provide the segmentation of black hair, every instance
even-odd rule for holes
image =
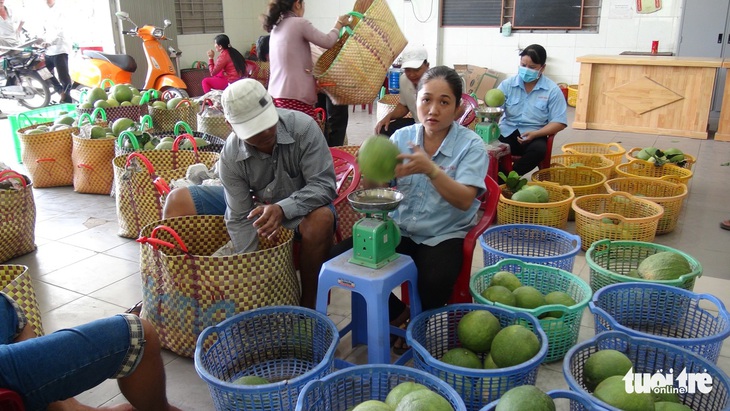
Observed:
[[[214,39],[215,44],[219,45],[223,49],[228,51],[235,68],[238,73],[241,77],[244,77],[246,70],[246,62],[244,57],[239,51],[234,48],[230,46],[230,40],[228,36],[224,34],[219,34]]]
[[[455,97],[455,103],[456,107],[460,107],[463,90],[463,85],[462,80],[458,73],[452,68],[445,66],[437,66],[427,70],[419,81],[418,88],[419,90],[428,82],[433,79],[441,78],[448,84]]]
[[[265,35],[259,37],[257,41],[257,55],[260,61],[264,62],[268,61],[269,51],[269,45],[270,35]]]
[[[274,26],[279,23],[281,16],[285,13],[292,11],[294,4],[299,0],[270,0],[267,13],[260,16],[263,25],[263,29],[267,32],[270,33]]]
[[[528,56],[535,64],[539,64],[540,66],[545,65],[547,58],[547,54],[545,48],[538,44],[532,44],[523,49],[519,54],[520,57],[524,56]]]

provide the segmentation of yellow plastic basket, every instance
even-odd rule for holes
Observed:
[[[569,85],[568,88],[567,104],[572,107],[575,107],[577,102],[579,85],[575,84],[573,85]]]
[[[614,165],[620,164],[626,151],[619,143],[604,143],[582,142],[577,142],[573,143],[564,144],[561,148],[564,153],[569,154],[601,154],[613,161]]]
[[[586,167],[591,168],[606,176],[607,180],[611,178],[614,172],[614,162],[601,154],[563,154],[561,155],[553,155],[551,158],[551,167],[561,166],[566,167],[570,167],[572,164],[579,163]]]
[[[543,187],[548,191],[549,199],[547,203],[530,203],[514,201],[501,194],[497,207],[497,221],[499,225],[508,224],[530,224],[548,226],[561,229],[566,228],[571,204],[575,196],[572,188],[569,186],[543,182],[528,182],[527,185],[538,185]],[[506,185],[499,186],[504,194]]]
[[[622,177],[606,181],[605,186],[609,194],[617,191],[626,192],[636,196],[640,194],[643,198],[654,202],[662,206],[664,210],[664,214],[658,223],[656,234],[663,234],[668,233],[674,230],[682,208],[683,202],[688,193],[687,186],[684,184],[675,182],[634,177]]]
[[[578,166],[580,167],[552,167],[535,171],[531,177],[532,181],[538,181],[556,183],[559,185],[565,185],[570,186],[573,190],[576,198],[588,194],[594,194],[605,193],[605,188],[603,185],[607,179],[605,175],[591,168]]]
[[[581,238],[581,247],[585,251],[596,241],[604,239],[652,242],[655,237],[659,221],[664,214],[663,207],[652,201],[631,195],[625,192],[614,192],[610,194],[596,194],[588,195],[575,199],[571,205],[575,213],[576,232]]]
[[[692,171],[686,168],[682,168],[671,164],[666,164],[659,166],[647,161],[636,159],[626,163],[619,164],[615,168],[618,177],[638,177],[652,179],[666,180],[679,182],[687,185],[693,175]]]
[[[691,170],[696,161],[695,157],[688,154],[684,154],[684,165],[681,167]],[[635,156],[637,152],[643,149],[640,147],[634,147],[629,150],[626,154],[626,158],[629,162],[638,158]]]

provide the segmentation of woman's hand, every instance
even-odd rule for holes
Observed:
[[[338,16],[337,23],[340,27],[349,26],[351,22],[351,16],[346,14],[339,17]]]
[[[209,59],[213,59],[215,55],[215,54],[214,50],[210,49],[212,50],[208,50],[207,55]]]
[[[395,172],[397,178],[415,174],[425,174],[431,178],[438,171],[438,167],[419,146],[411,145],[411,154],[402,153],[396,158],[402,162],[396,165]]]

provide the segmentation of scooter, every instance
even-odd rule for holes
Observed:
[[[28,41],[15,47],[0,47],[0,98],[17,100],[23,106],[30,109],[37,109],[49,105],[51,93],[50,79],[54,76],[45,66],[44,55],[45,49],[37,45],[38,39],[28,39]]]
[[[163,28],[147,25],[140,27],[130,19],[128,13],[120,11],[115,13],[119,19],[128,21],[134,25],[134,29],[121,31],[123,34],[141,38],[148,66],[145,83],[141,89],[155,89],[172,97],[188,97],[186,90],[186,84],[180,79],[169,55],[159,40],[168,40],[164,35],[164,29],[171,25],[171,20],[165,19]],[[137,68],[137,64],[133,57],[125,54],[110,54],[92,50],[83,50],[81,59],[76,59],[72,65],[71,77],[74,82],[74,89],[71,94],[72,98],[78,101],[82,89],[87,88],[100,87],[105,80],[109,79],[115,84],[132,84],[131,77]]]

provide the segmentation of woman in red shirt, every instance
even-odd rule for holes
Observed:
[[[214,50],[209,50],[207,54],[209,59],[209,70],[212,77],[207,77],[202,80],[202,88],[205,93],[209,92],[211,89],[224,90],[227,86],[243,77],[246,71],[246,67],[245,60],[241,53],[234,48],[230,46],[230,41],[227,35],[222,34],[215,37],[214,42],[214,46],[219,55],[214,63],[213,57],[216,55]]]

